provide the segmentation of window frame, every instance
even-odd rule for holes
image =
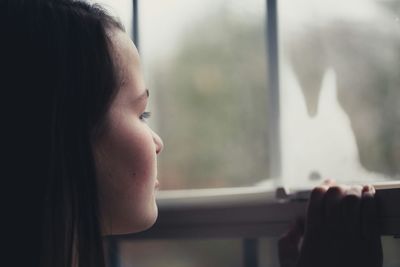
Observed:
[[[236,188],[202,189],[160,191],[157,198],[159,213],[158,220],[152,228],[140,233],[121,236],[116,239],[122,240],[127,239],[158,239],[201,238],[244,238],[277,237],[281,235],[295,218],[304,214],[306,209],[307,198],[294,200],[281,196],[281,188],[274,192],[268,187],[242,187]]]

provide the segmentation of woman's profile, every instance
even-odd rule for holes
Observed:
[[[161,140],[144,122],[149,114],[145,109],[149,94],[144,84],[137,50],[119,22],[98,6],[79,1],[59,0],[0,1],[2,90],[3,100],[7,99],[10,114],[5,131],[8,175],[4,185],[8,190],[14,230],[10,245],[14,244],[13,251],[18,251],[24,257],[15,257],[14,261],[23,260],[32,266],[105,266],[102,236],[145,230],[153,224],[157,216],[154,191],[157,187],[156,158],[163,145]]]

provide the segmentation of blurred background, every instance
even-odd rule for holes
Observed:
[[[148,121],[164,140],[166,150],[160,155],[159,170],[162,189],[178,189],[247,186],[261,184],[275,186],[305,187],[315,185],[329,177],[347,183],[400,179],[400,1],[396,0],[296,0],[278,0],[278,15],[280,99],[280,138],[274,141],[279,143],[280,153],[276,154],[270,148],[271,134],[268,93],[268,41],[266,37],[266,0],[147,0],[138,2],[139,48],[145,73],[146,83],[151,92],[150,110],[154,116]],[[122,266],[241,266],[240,240],[158,241],[128,242],[122,245]],[[132,0],[100,1],[121,18],[128,32],[132,32]],[[394,252],[400,248],[399,241],[385,237],[386,267],[399,266],[400,257]],[[264,266],[276,266],[275,239],[266,239],[262,246]],[[272,177],[270,163],[274,157],[279,157],[281,175]]]
[[[152,93],[150,109],[155,117],[149,123],[164,139],[165,150],[160,159],[160,179],[163,189],[176,189],[245,186],[274,179],[289,186],[316,184],[327,178],[348,182],[399,178],[400,172],[400,89],[400,41],[399,0],[358,0],[342,1],[324,0],[278,1],[280,68],[280,131],[281,165],[281,177],[270,177],[269,162],[275,156],[268,148],[269,133],[275,129],[269,129],[268,104],[268,76],[266,28],[266,2],[261,0],[244,1],[236,0],[172,0],[166,1],[148,0],[139,2],[139,45],[147,83]],[[132,31],[132,4],[130,0],[121,0],[104,3],[123,20],[128,32]]]

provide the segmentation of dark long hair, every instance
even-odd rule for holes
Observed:
[[[77,260],[76,266],[99,267],[105,266],[102,242],[100,213],[96,180],[94,158],[92,154],[92,142],[101,131],[103,118],[118,88],[118,75],[112,59],[112,45],[109,34],[114,28],[122,30],[122,26],[98,6],[79,1],[65,0],[0,0],[0,80],[2,119],[2,139],[1,152],[7,159],[2,167],[1,184],[3,201],[2,217],[6,218],[6,237],[8,250],[13,259],[11,266],[71,267],[73,257]]]

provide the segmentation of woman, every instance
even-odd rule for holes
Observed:
[[[149,114],[145,111],[149,93],[143,82],[137,50],[118,21],[105,13],[101,8],[77,1],[59,0],[12,0],[0,2],[2,87],[3,97],[11,106],[5,108],[8,112],[5,132],[7,167],[7,180],[3,186],[9,193],[6,198],[12,223],[6,229],[13,229],[7,247],[18,255],[13,258],[14,266],[105,266],[102,240],[104,235],[141,231],[151,226],[157,217],[154,193],[157,186],[156,157],[163,147],[161,139],[146,125],[145,120]],[[19,260],[29,265],[16,264]]]

